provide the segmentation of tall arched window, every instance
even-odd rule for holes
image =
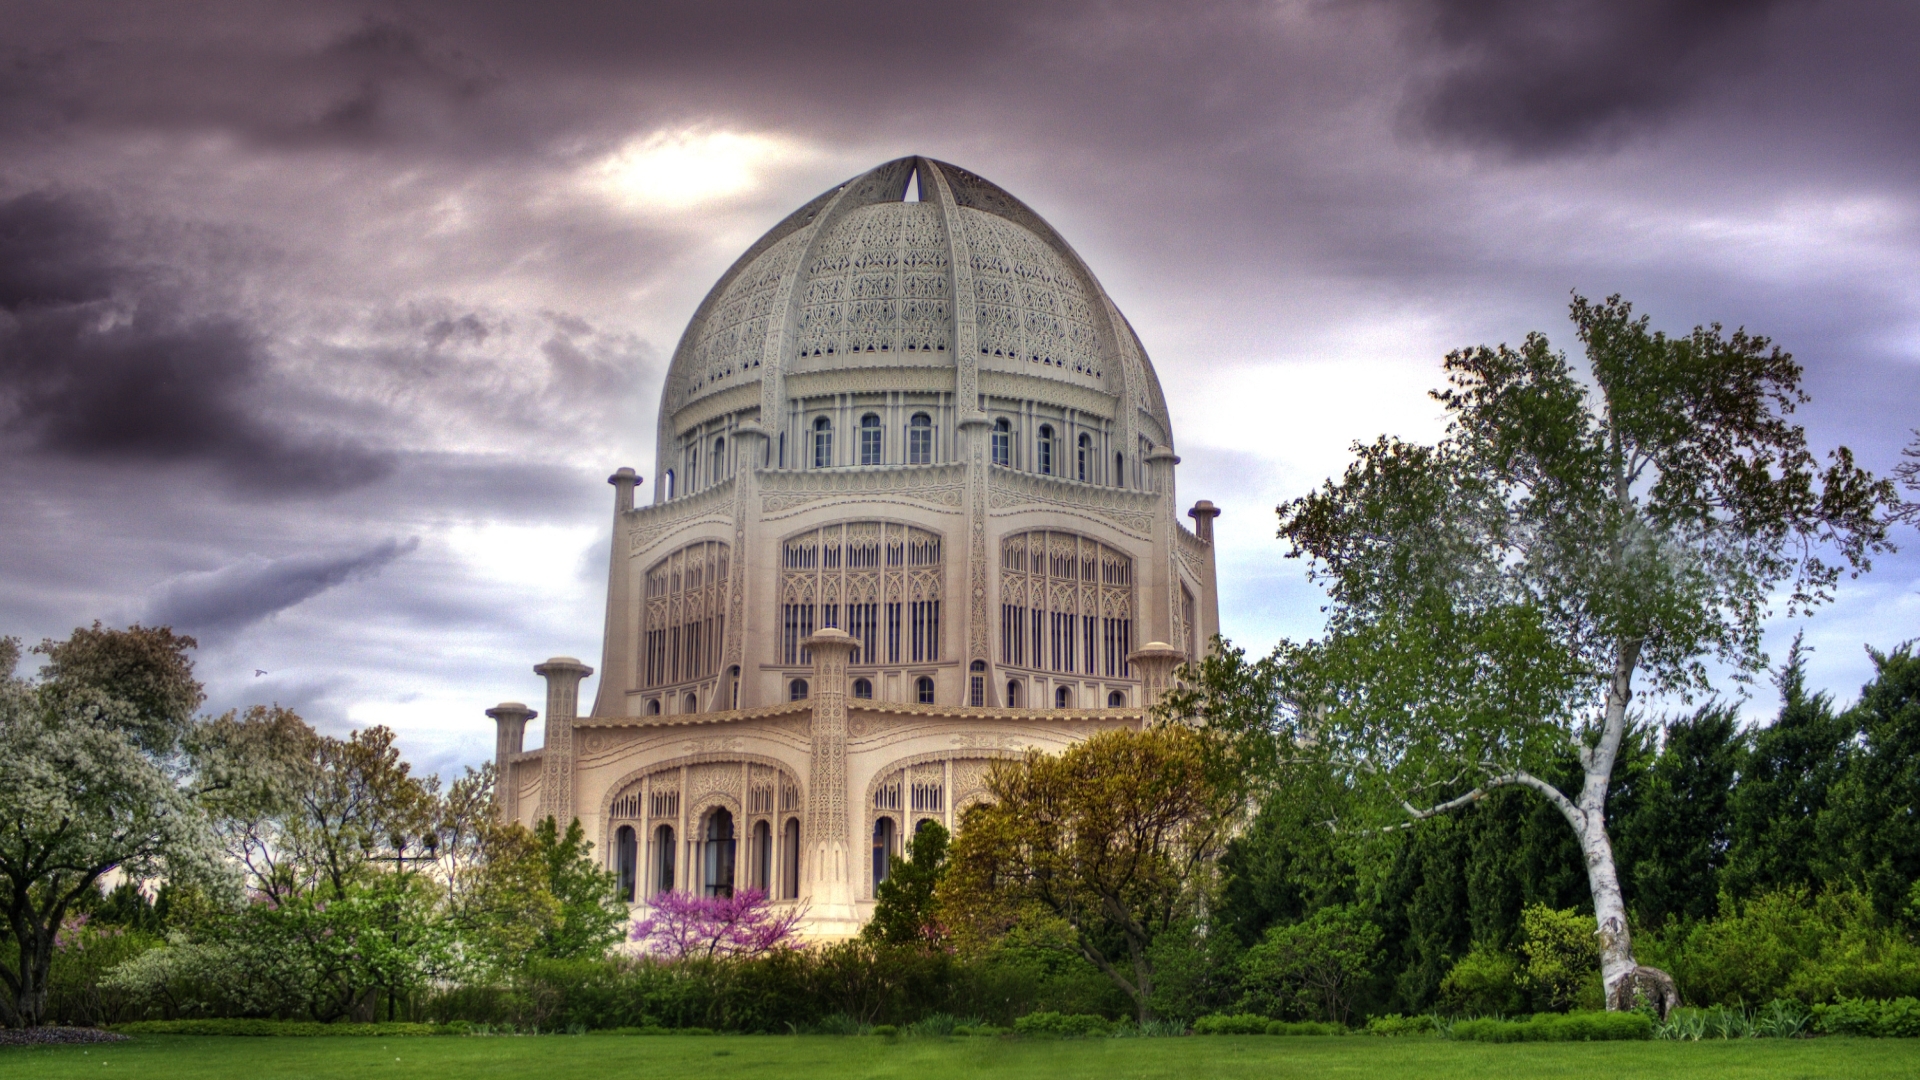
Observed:
[[[672,891],[675,883],[675,832],[672,826],[663,824],[656,829],[653,842],[654,846],[655,871],[653,884],[655,892]]]
[[[991,447],[993,464],[1007,467],[1011,467],[1011,426],[1007,419],[1002,418],[996,421],[992,433]]]
[[[711,482],[716,483],[724,478],[725,470],[725,438],[715,438],[713,446],[712,461],[710,466],[711,472]]]
[[[637,837],[633,827],[623,825],[616,831],[616,870],[618,895],[623,902],[631,903],[634,899],[637,863]]]
[[[704,894],[711,897],[729,897],[733,895],[735,879],[735,842],[733,819],[730,812],[723,808],[712,811],[708,819],[706,830],[704,868]]]
[[[1056,687],[1055,696],[1055,708],[1060,709],[1065,709],[1071,707],[1072,702],[1070,689],[1065,686]]]
[[[730,545],[719,541],[700,541],[689,545],[657,561],[646,571],[641,648],[641,684],[647,688],[665,687],[705,679],[717,674],[724,632],[725,613],[723,603],[730,570]]]
[[[739,709],[739,702],[741,675],[740,667],[736,665],[729,668],[729,708],[735,710]]]
[[[675,470],[669,469],[666,473],[664,479],[664,492],[666,499],[670,500],[675,497],[676,483]]]
[[[781,662],[789,666],[812,663],[809,651],[801,644],[820,626],[846,630],[857,643],[851,664],[868,665],[935,662],[940,659],[940,614],[943,574],[940,536],[914,527],[882,522],[851,522],[816,528],[782,542],[779,622]]]
[[[689,693],[684,697],[682,712],[688,714],[699,712],[698,701],[697,695],[693,693]]]
[[[753,860],[752,887],[763,893],[770,893],[772,884],[771,879],[772,837],[770,824],[764,819],[754,823],[752,836]]]
[[[933,459],[933,430],[931,416],[926,413],[915,413],[909,421],[908,434],[908,464],[930,464]]]
[[[699,448],[697,444],[688,445],[686,453],[686,465],[689,481],[689,492],[697,491],[700,487]]]
[[[1047,475],[1052,475],[1054,471],[1054,465],[1053,430],[1050,425],[1042,425],[1038,432],[1036,449],[1038,462],[1038,472]]]
[[[1114,486],[1124,488],[1125,484],[1124,457],[1122,453],[1116,452],[1114,456],[1114,469],[1112,482]]]
[[[916,680],[916,696],[918,703],[927,704],[934,704],[934,681],[929,677],[922,676]]]
[[[984,661],[976,660],[970,664],[969,704],[976,707],[985,705],[984,696],[985,673],[987,665]]]
[[[813,427],[813,468],[825,468],[833,465],[832,434],[832,427],[830,419],[826,417],[821,417],[815,420]]]
[[[1079,436],[1076,459],[1076,476],[1077,480],[1084,483],[1089,481],[1093,453],[1091,436],[1083,433]]]
[[[1130,679],[1131,625],[1133,598],[1130,557],[1090,539],[1067,533],[1035,531],[1003,537],[1001,557],[1001,664],[1009,667]]]
[[[867,466],[883,464],[883,431],[881,419],[877,413],[867,413],[860,420],[860,465]]]
[[[894,819],[884,816],[875,820],[872,837],[872,880],[876,887],[888,877],[893,853],[896,833]]]
[[[800,824],[797,818],[787,818],[782,831],[782,868],[781,897],[788,899],[797,898],[799,890],[800,850]]]
[[[1019,708],[1020,686],[1018,680],[1008,680],[1006,691],[1006,705],[1011,708]]]

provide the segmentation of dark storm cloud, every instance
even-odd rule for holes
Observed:
[[[1529,154],[1558,151],[1619,137],[1638,126],[1662,120],[1688,102],[1705,83],[1729,69],[1722,62],[1783,0],[1410,0],[1416,32],[1430,32],[1445,51],[1445,72],[1434,76],[1416,99],[1417,118],[1437,134]]]
[[[342,555],[303,554],[274,559],[253,556],[217,570],[178,577],[160,586],[144,617],[147,622],[199,634],[228,633],[263,620],[344,583],[373,576],[400,557],[418,549],[417,537],[404,541],[390,539],[363,550]]]
[[[238,487],[261,495],[337,491],[383,476],[389,462],[371,450],[334,437],[301,437],[277,428],[249,399],[261,389],[267,364],[260,335],[233,317],[190,317],[175,290],[122,262],[102,213],[78,198],[40,190],[0,202],[0,428],[40,452],[101,462],[210,464]]]

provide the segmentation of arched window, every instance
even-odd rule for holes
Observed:
[[[1019,708],[1020,686],[1018,680],[1008,680],[1006,694],[1006,703],[1009,708]]]
[[[1124,455],[1116,451],[1114,457],[1113,486],[1125,488]]]
[[[688,445],[686,453],[686,465],[688,472],[690,493],[700,489],[699,449],[697,444]]]
[[[659,715],[661,712],[661,701],[657,698],[649,700],[647,704],[647,711],[648,715]]]
[[[806,700],[808,696],[808,685],[805,679],[793,679],[789,685],[789,701],[796,701]]]
[[[695,713],[699,711],[697,695],[690,692],[685,697],[683,704],[683,713]]]
[[[1126,706],[1126,696],[1124,692],[1119,690],[1112,690],[1108,696],[1108,707],[1113,708],[1121,708]]]
[[[665,497],[670,500],[675,496],[675,471],[670,469],[666,472],[664,480]]]
[[[711,897],[732,897],[735,880],[735,840],[732,814],[723,808],[713,810],[708,819],[706,828],[704,870],[704,894]]]
[[[1055,707],[1059,709],[1063,709],[1071,707],[1072,702],[1070,689],[1065,686],[1056,687],[1055,696]]]
[[[623,902],[632,903],[634,899],[637,863],[637,837],[633,827],[623,825],[616,831],[616,870],[618,895]]]
[[[908,434],[908,464],[930,464],[933,459],[933,437],[932,418],[926,413],[915,413],[909,421]]]
[[[917,703],[928,704],[934,703],[934,682],[930,677],[922,676],[915,681]]]
[[[853,681],[852,690],[853,697],[860,699],[873,699],[873,684],[868,678],[859,678]]]
[[[1038,432],[1036,449],[1038,462],[1038,472],[1047,475],[1052,475],[1054,471],[1053,450],[1053,430],[1050,425],[1042,425]]]
[[[1077,480],[1084,483],[1089,481],[1092,461],[1092,441],[1090,435],[1084,433],[1079,436],[1077,453],[1076,458]]]
[[[1007,419],[1002,418],[996,421],[993,429],[991,445],[993,464],[1007,467],[1011,467],[1011,426]]]
[[[754,823],[752,837],[752,887],[765,894],[771,891],[772,841],[770,824],[764,819]]]
[[[781,897],[788,899],[797,898],[799,890],[800,850],[800,825],[797,818],[788,818],[783,827],[782,850],[782,872]]]
[[[876,887],[888,878],[893,854],[896,834],[894,821],[892,817],[883,816],[875,820],[872,837],[872,879]]]
[[[969,705],[977,707],[985,705],[984,692],[985,671],[987,666],[983,660],[975,660],[970,665]]]
[[[860,422],[860,465],[880,465],[883,460],[883,431],[881,419],[878,414],[870,413],[863,415]]]
[[[717,483],[724,478],[725,470],[725,439],[721,437],[714,440],[711,468],[711,482]]]
[[[830,418],[820,417],[815,420],[813,427],[813,468],[829,468],[833,464],[832,427]]]
[[[672,891],[675,883],[675,834],[672,826],[663,824],[656,829],[654,840],[654,855],[655,861],[654,892]]]
[[[725,595],[730,572],[730,545],[717,541],[697,541],[656,561],[645,573],[640,662],[641,686],[651,689],[691,683],[717,675],[725,633]],[[696,704],[685,711],[698,711]]]
[[[735,710],[739,709],[740,682],[741,669],[736,665],[729,668],[729,708]]]

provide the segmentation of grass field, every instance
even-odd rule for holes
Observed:
[[[845,1077],[920,1080],[975,1076],[1131,1080],[1135,1078],[1357,1078],[1361,1080],[1493,1080],[1511,1077],[1563,1077],[1604,1080],[1627,1077],[1774,1078],[1920,1078],[1920,1041],[1839,1039],[1700,1042],[1476,1044],[1426,1039],[1215,1037],[1049,1041],[973,1038],[903,1040],[814,1036],[423,1038],[258,1038],[147,1035],[129,1043],[86,1047],[0,1048],[0,1078],[11,1080],[128,1076],[141,1080],[265,1080],[284,1077],[505,1078],[536,1080],[609,1080],[632,1077],[690,1080],[751,1074],[808,1080]]]

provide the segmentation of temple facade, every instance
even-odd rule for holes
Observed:
[[[856,934],[907,834],[931,819],[956,830],[994,760],[1064,747],[1101,729],[1140,726],[1177,665],[1204,650],[1218,626],[1211,502],[1179,512],[1173,433],[1158,380],[1139,339],[1074,250],[1034,212],[991,182],[948,164],[913,156],[886,163],[815,198],[768,231],[711,289],[679,341],[661,398],[652,499],[640,506],[638,474],[617,470],[601,681],[588,711],[577,698],[590,666],[563,656],[534,667],[547,683],[544,746],[524,749],[525,726],[540,714],[516,702],[496,706],[499,813],[507,820],[579,819],[638,914],[664,889],[723,894],[749,887],[805,909],[805,932],[826,939]]]

